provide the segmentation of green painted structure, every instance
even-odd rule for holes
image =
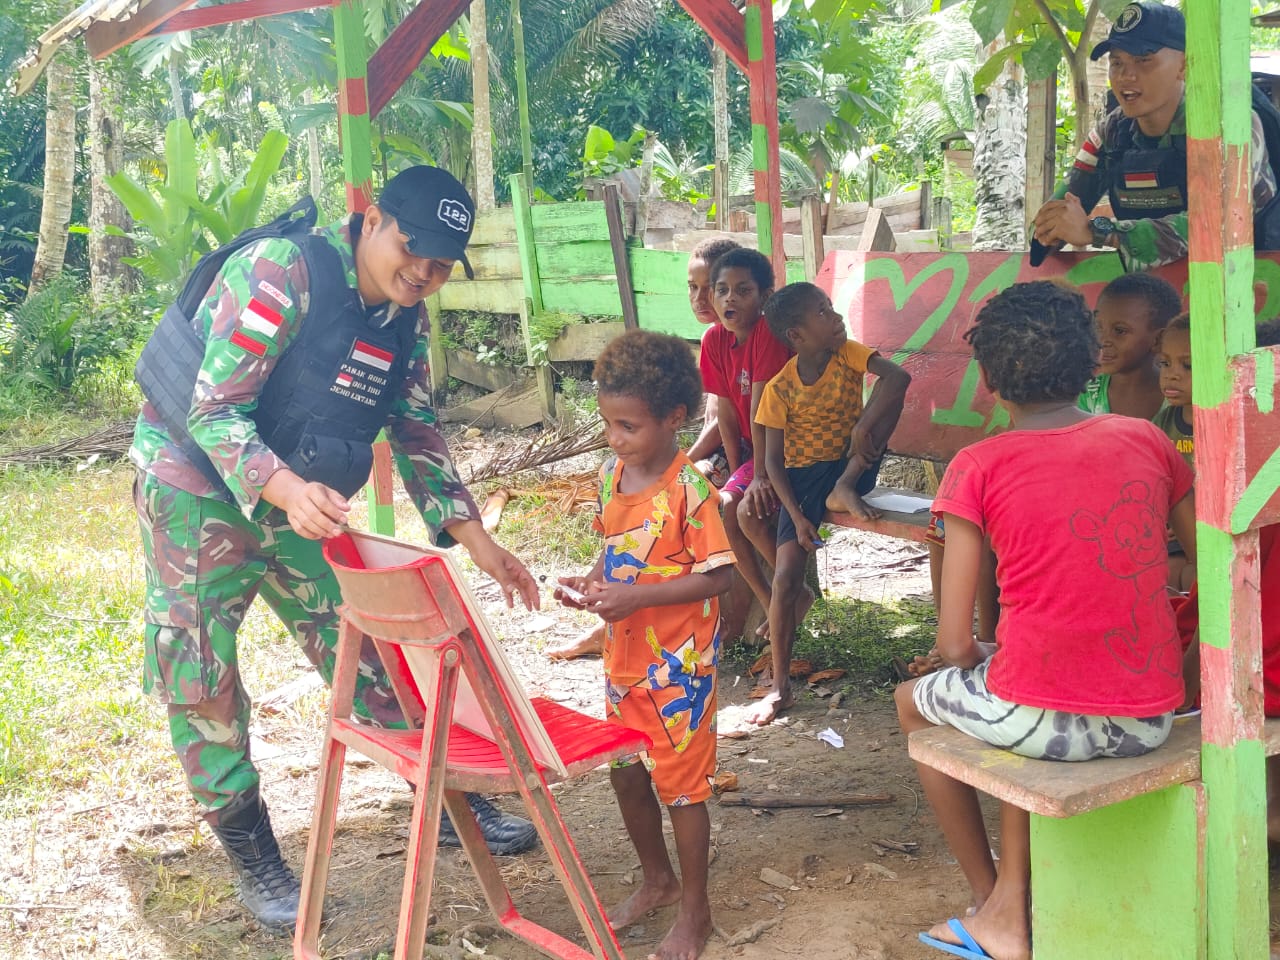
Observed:
[[[1037,960],[1156,958],[1160,960],[1263,960],[1269,955],[1261,653],[1257,529],[1280,520],[1280,419],[1275,412],[1276,348],[1255,348],[1250,165],[1249,16],[1248,0],[1184,0],[1189,40],[1187,103],[1191,230],[1190,282],[1193,335],[1203,705],[1201,779],[1146,793],[1066,820],[1033,815],[1034,942]],[[541,313],[564,312],[620,315],[602,205],[529,205],[527,178],[522,177],[517,226],[524,277],[525,331]],[[752,113],[758,232],[762,248],[780,257],[776,90],[771,5],[764,0],[748,0],[745,16],[726,0],[681,0],[685,7],[753,80]],[[338,102],[348,206],[359,211],[371,200],[370,59],[361,21],[363,0],[316,1],[334,7],[339,76]],[[687,333],[689,311],[683,294],[685,255],[637,249],[628,250],[642,327]],[[381,105],[431,44],[424,20],[456,17],[463,7],[429,10],[424,3],[411,14],[384,47],[392,49],[372,99]],[[141,0],[136,10],[87,27],[89,48],[100,56],[163,25],[196,0]],[[201,11],[209,23],[243,19],[286,7],[277,0],[246,0]],[[375,531],[390,532],[389,477],[383,470],[370,518]]]

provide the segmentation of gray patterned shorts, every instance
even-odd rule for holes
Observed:
[[[1028,758],[1068,761],[1081,761],[1104,757],[1133,757],[1143,755],[1163,744],[1172,729],[1173,712],[1146,718],[1083,715],[1011,703],[996,696],[986,686],[987,660],[970,669],[955,667],[943,668],[916,681],[912,697],[919,713],[932,724],[952,726],[980,740]]]

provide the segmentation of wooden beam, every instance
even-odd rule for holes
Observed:
[[[624,326],[628,330],[639,329],[639,324],[630,267],[619,187],[615,181],[604,184],[604,203],[617,286],[620,299]]]
[[[334,6],[339,0],[240,0],[218,6],[193,9],[178,13],[151,30],[150,34],[164,34],[247,21],[296,12],[313,8]]]
[[[802,203],[801,214],[801,229],[803,244],[803,259],[806,281],[815,282],[825,256],[823,233],[822,202],[817,195],[804,198]]]
[[[862,232],[858,239],[856,250],[866,252],[888,252],[896,250],[896,240],[887,218],[880,208],[873,206],[869,208]]]
[[[193,5],[197,0],[151,0],[130,17],[122,20],[94,22],[87,30],[85,36],[86,47],[93,58],[102,59],[111,53],[149,33],[179,12]]]
[[[744,17],[745,39],[749,60],[750,106],[756,216],[757,247],[772,260],[777,285],[785,284],[786,266],[783,244],[775,36],[771,0],[749,0]]]
[[[748,69],[748,58],[743,25],[743,14],[728,0],[680,0],[681,5],[744,74]]]
[[[1196,552],[1199,592],[1203,748],[1202,775],[1207,794],[1206,849],[1207,960],[1268,956],[1267,816],[1264,767],[1258,538],[1255,530],[1233,537],[1210,506],[1243,485],[1244,464],[1230,458],[1233,429],[1220,437],[1215,428],[1241,421],[1247,408],[1240,402],[1243,368],[1229,360],[1254,348],[1251,126],[1249,63],[1234,53],[1248,48],[1250,0],[1199,0],[1185,5],[1188,67],[1186,81],[1189,224],[1188,270],[1191,288],[1193,388],[1196,434]]]
[[[1056,75],[1043,80],[1027,83],[1026,181],[1024,199],[1024,208],[1028,230],[1041,206],[1050,198],[1056,179]]]
[[[468,8],[470,0],[423,0],[396,28],[368,60],[368,83],[370,116],[375,118],[419,65],[430,50],[449,28]]]

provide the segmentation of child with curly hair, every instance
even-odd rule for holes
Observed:
[[[689,346],[675,337],[634,329],[613,340],[598,357],[594,371],[600,412],[613,456],[601,468],[596,528],[605,536],[604,550],[587,576],[562,578],[556,594],[563,604],[595,612],[609,625],[603,653],[609,720],[646,733],[653,744],[646,754],[613,762],[611,777],[627,831],[639,856],[643,877],[639,890],[608,913],[614,928],[626,927],[660,906],[679,903],[677,919],[655,953],[662,960],[695,960],[713,929],[706,883],[711,831],[707,807],[716,764],[716,669],[721,638],[718,597],[729,588],[734,560],[719,516],[716,492],[677,445],[676,432],[701,399],[702,385]],[[658,799],[669,808],[681,874],[675,875],[664,841]]]
[[[1093,317],[1081,295],[1044,281],[1015,285],[989,300],[966,335],[986,384],[1010,415],[1012,428],[961,450],[948,467],[934,505],[947,522],[937,649],[951,666],[898,687],[895,696],[903,732],[945,724],[1024,757],[1070,761],[1142,755],[1164,743],[1183,695],[1181,648],[1166,587],[1165,523],[1169,522],[1194,558],[1192,473],[1159,429],[1146,420],[1116,415],[1090,415],[1075,403],[1094,366],[1099,346]],[[920,779],[946,839],[972,889],[976,910],[970,918],[940,923],[920,939],[951,954],[1021,960],[1029,958],[1029,814],[1008,803],[1001,806],[1001,860],[997,875],[975,789],[925,765],[918,765]],[[973,636],[974,605],[984,536],[999,559],[996,573],[1003,608],[994,644],[980,644]]]
[[[1184,312],[1172,319],[1163,331],[1158,342],[1156,361],[1160,385],[1165,405],[1152,421],[1165,432],[1190,467],[1194,468],[1194,438],[1192,412],[1192,363],[1189,313]]]

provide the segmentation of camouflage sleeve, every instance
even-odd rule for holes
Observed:
[[[298,315],[305,313],[306,267],[300,251],[291,241],[268,239],[244,249],[226,260],[197,315],[206,328],[206,348],[188,416],[188,429],[226,483],[246,517],[251,515],[269,478],[285,463],[264,443],[252,418],[262,389],[282,352],[296,335]]]
[[[479,518],[479,510],[462,481],[443,438],[437,427],[437,415],[432,405],[428,353],[429,323],[425,310],[420,312],[419,333],[403,390],[393,407],[387,430],[400,475],[434,543],[444,547],[454,542],[443,529],[453,521]]]

